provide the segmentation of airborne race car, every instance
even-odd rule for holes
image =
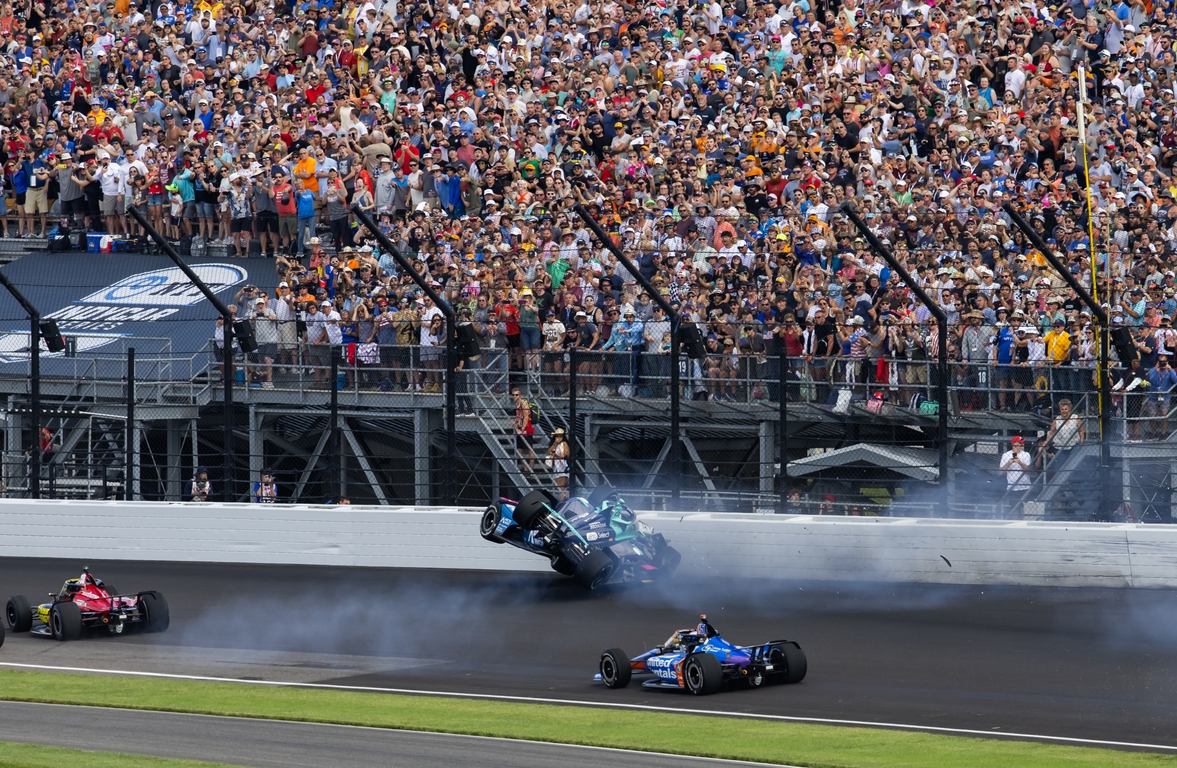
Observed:
[[[543,490],[531,491],[516,503],[503,498],[498,505],[487,506],[480,521],[480,532],[484,539],[497,543],[507,543],[550,559],[553,569],[562,574],[572,576],[586,588],[595,589],[603,585],[650,581],[673,573],[681,558],[679,553],[667,544],[663,536],[654,532],[645,524],[637,520],[636,515],[611,488],[600,486],[587,498],[573,497],[559,502]]]
[[[724,683],[742,682],[752,688],[759,688],[767,682],[798,683],[806,676],[807,658],[796,641],[777,640],[754,646],[737,646],[723,640],[702,614],[697,628],[677,630],[663,645],[631,659],[620,649],[609,649],[602,654],[594,681],[602,682],[609,688],[623,688],[629,684],[634,673],[650,673],[655,678],[643,681],[643,688],[685,689],[696,696],[717,693]]]
[[[32,607],[24,595],[11,596],[6,603],[6,619],[13,632],[29,632],[63,641],[81,638],[87,629],[104,628],[112,634],[122,634],[125,629],[136,628],[149,632],[161,632],[167,629],[170,621],[168,605],[162,594],[154,591],[143,592],[133,595],[120,595],[115,587],[92,576],[87,567],[79,578],[66,580],[58,594],[49,593],[53,601]]]

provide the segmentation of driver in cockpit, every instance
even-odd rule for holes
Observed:
[[[663,652],[682,650],[691,651],[694,647],[719,634],[712,625],[708,622],[706,614],[701,614],[699,624],[693,629],[682,629],[675,632],[662,647]]]

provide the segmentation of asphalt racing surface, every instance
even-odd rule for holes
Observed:
[[[606,763],[615,768],[667,768],[696,765],[700,768],[733,768],[743,763],[500,739],[280,721],[252,720],[166,713],[52,705],[0,702],[0,741],[78,748],[77,724],[85,722],[85,749],[183,759],[199,759],[256,768],[428,768],[474,765],[484,768],[597,768]]]
[[[9,633],[0,662],[147,671],[240,678],[528,697],[868,722],[1177,746],[1177,593],[1168,591],[861,585],[693,581],[684,579],[604,594],[588,594],[561,576],[549,575],[316,568],[312,567],[88,562],[92,572],[126,592],[160,589],[171,603],[171,630],[159,635],[96,636],[71,644]],[[639,687],[610,691],[591,681],[601,650],[618,646],[633,656],[662,642],[674,629],[693,625],[702,611],[729,641],[749,644],[774,639],[796,639],[808,653],[809,676],[799,685],[727,691],[705,698]],[[35,602],[82,569],[79,561],[0,559],[0,599],[21,592]]]

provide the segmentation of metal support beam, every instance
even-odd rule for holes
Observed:
[[[261,472],[265,465],[264,448],[265,437],[262,425],[264,420],[258,414],[256,405],[251,404],[248,409],[249,478],[251,483],[260,479]]]
[[[432,427],[431,410],[421,409],[414,413],[414,492],[415,504],[423,507],[432,503],[431,482],[431,453]]]
[[[762,420],[759,424],[759,490],[763,493],[771,493],[774,489],[774,466],[776,462],[774,423]],[[782,430],[785,426],[782,422],[781,426]]]
[[[183,435],[179,420],[169,418],[166,422],[167,438],[167,449],[165,477],[165,501],[177,501],[182,500],[182,463]]]
[[[321,434],[318,441],[296,486],[294,493],[292,497],[292,501],[299,500],[327,444],[332,433],[330,429],[324,429]]]
[[[599,438],[599,425],[595,417],[590,414],[585,417],[584,440],[585,438],[584,471],[586,488],[596,487],[602,483],[602,477],[600,465],[600,458],[598,436]]]
[[[689,435],[685,434],[681,436],[682,443],[687,448],[688,452],[708,491],[713,491],[717,490],[713,481],[708,474],[706,467],[702,459]]]
[[[139,466],[139,430],[135,418],[136,394],[135,388],[136,380],[135,355],[135,348],[131,347],[127,351],[126,391],[125,457],[127,488],[127,500],[136,500],[140,499]]]
[[[653,465],[647,474],[642,486],[643,489],[648,489],[652,487],[660,471],[670,452],[672,443],[671,439],[667,438],[663,443]]]
[[[374,472],[363,448],[350,426],[345,420],[342,425],[342,431],[375,496],[379,504],[386,505],[388,501],[383,489]]]

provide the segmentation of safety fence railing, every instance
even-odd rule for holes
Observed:
[[[44,375],[41,432],[30,423],[26,378],[0,376],[8,388],[3,435],[3,489],[10,496],[30,493],[30,451],[41,446],[41,494],[59,498],[189,499],[202,466],[214,499],[294,501],[350,500],[390,504],[479,503],[541,487],[558,491],[609,482],[645,508],[1038,519],[1138,519],[1168,522],[1177,455],[1170,393],[1126,378],[1109,400],[1111,459],[1102,464],[1098,415],[1101,406],[1090,366],[1037,360],[1001,365],[991,361],[950,365],[949,402],[953,441],[948,486],[941,492],[934,432],[936,361],[895,357],[782,356],[752,351],[681,359],[679,390],[671,389],[668,355],[659,352],[567,349],[518,358],[509,348],[467,349],[450,381],[443,346],[348,344],[294,344],[234,355],[231,438],[226,445],[223,355],[212,345],[190,360],[168,356],[166,346],[137,357],[133,374],[114,351],[78,360],[77,379],[50,370]],[[1019,474],[1001,462],[1017,436],[1029,457]],[[454,386],[455,451],[450,459],[446,391]],[[684,405],[680,431],[673,436],[666,414],[674,396]]]

